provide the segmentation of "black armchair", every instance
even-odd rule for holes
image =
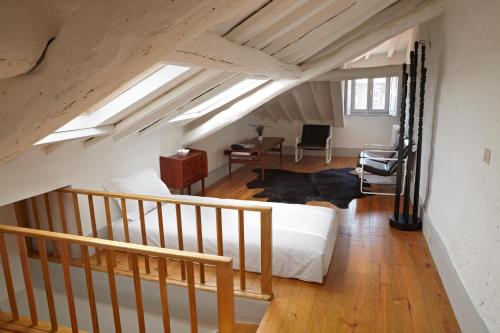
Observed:
[[[303,150],[324,150],[326,154],[325,158],[327,164],[331,162],[332,156],[332,126],[328,125],[318,125],[304,124],[302,130],[302,134],[296,138],[295,151],[295,163],[301,160],[303,156]]]

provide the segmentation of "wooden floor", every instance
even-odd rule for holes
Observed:
[[[309,332],[323,332],[327,333],[342,332],[414,332],[418,333],[437,332],[460,332],[457,322],[423,236],[421,232],[401,232],[388,227],[388,218],[392,209],[393,197],[373,196],[353,201],[347,210],[337,209],[339,233],[329,271],[323,284],[308,283],[291,279],[273,278],[274,298],[259,328],[258,333],[284,332],[288,333]],[[233,173],[232,180],[223,179],[209,188],[206,195],[223,198],[249,199],[260,190],[248,190],[245,184],[256,176],[248,166]],[[285,156],[284,169],[307,172],[319,171],[323,168],[355,166],[355,159],[335,157],[330,165],[325,165],[323,158],[307,156],[299,163],[294,163],[291,156]],[[268,167],[279,167],[278,159],[273,156],[268,162]],[[328,203],[311,203],[330,206]]]

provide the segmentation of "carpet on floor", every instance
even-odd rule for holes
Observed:
[[[255,198],[267,198],[272,202],[303,204],[310,201],[324,201],[332,203],[339,208],[346,209],[352,200],[366,196],[360,192],[360,181],[358,176],[353,173],[354,168],[342,168],[338,169],[329,169],[314,173],[302,173],[279,169],[265,169],[265,179],[261,181],[260,177],[246,184],[249,189],[263,188],[264,190],[254,195]],[[260,170],[256,169],[253,171],[260,174]],[[366,187],[370,185],[365,183]]]

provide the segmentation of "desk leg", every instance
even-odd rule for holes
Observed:
[[[188,194],[191,195],[191,185],[189,185],[188,188]]]
[[[282,163],[283,143],[280,143],[280,169],[282,169]]]
[[[227,178],[231,179],[231,175],[232,163],[231,157],[230,156],[228,161],[229,169],[229,177]]]
[[[264,156],[261,156],[260,159],[261,176],[261,180],[264,180]]]

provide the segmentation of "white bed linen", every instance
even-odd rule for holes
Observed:
[[[273,275],[289,278],[295,278],[306,281],[321,283],[328,270],[332,256],[338,228],[334,209],[312,206],[263,202],[251,202],[252,205],[272,206],[273,256]],[[260,272],[260,213],[245,211],[245,234],[246,270],[254,272]],[[239,268],[238,215],[237,211],[222,209],[224,256],[233,257],[233,265],[235,269]],[[217,254],[217,245],[215,208],[201,207],[204,253]],[[197,240],[195,210],[194,206],[182,205],[182,223],[184,246],[184,250],[197,252]],[[165,238],[167,248],[178,249],[178,244],[175,205],[169,204],[163,204],[162,209]],[[158,219],[158,211],[154,209],[145,215],[145,220],[148,245],[160,246]],[[222,204],[249,204],[248,201],[177,195],[171,195],[175,198]],[[140,219],[129,221],[130,242],[142,244]],[[125,241],[122,218],[113,221],[113,235],[115,240]]]

